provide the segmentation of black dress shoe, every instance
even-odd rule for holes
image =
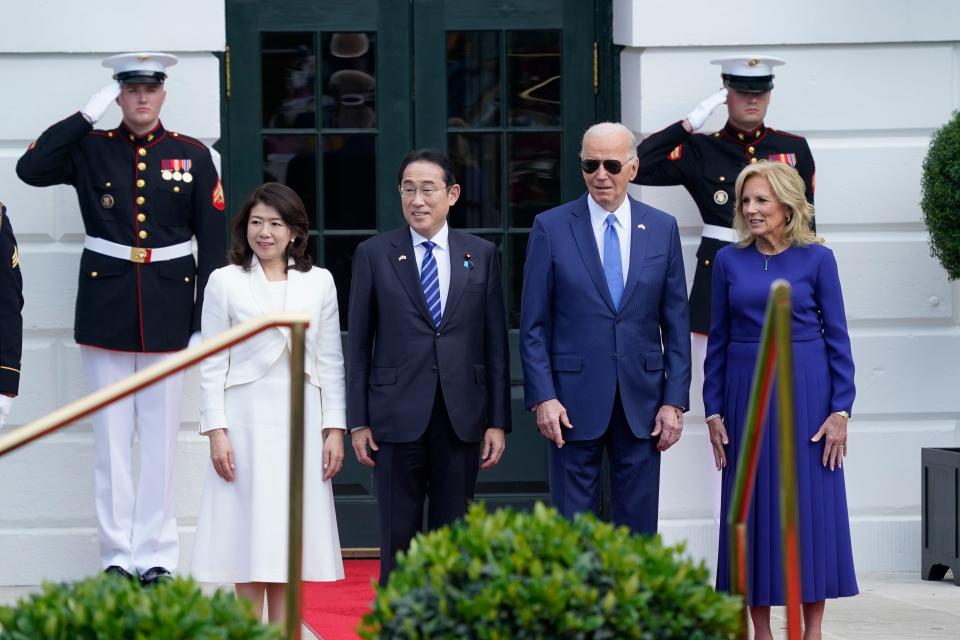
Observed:
[[[170,580],[172,579],[172,575],[170,571],[162,567],[157,566],[149,569],[140,575],[140,582],[142,586],[147,587],[155,585],[163,581]]]
[[[117,565],[111,565],[104,570],[104,574],[111,576],[115,576],[129,580],[133,580],[134,576],[129,572],[123,568]]]

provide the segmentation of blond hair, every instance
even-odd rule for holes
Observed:
[[[750,233],[748,224],[742,210],[742,193],[745,183],[751,178],[758,176],[765,178],[778,202],[787,209],[787,222],[785,228],[785,236],[791,245],[804,246],[824,242],[812,230],[814,215],[814,207],[806,200],[804,183],[796,169],[786,163],[764,160],[745,166],[737,178],[735,186],[736,199],[733,226],[740,239],[736,246],[745,247],[755,243],[755,237]]]

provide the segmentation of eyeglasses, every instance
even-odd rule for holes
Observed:
[[[581,161],[581,168],[584,173],[588,174],[592,174],[596,172],[602,164],[607,173],[615,175],[621,172],[624,165],[632,161],[633,157],[625,163],[614,159],[597,160],[599,159],[585,159]]]
[[[419,190],[425,200],[429,200],[436,196],[442,191],[448,191],[451,187],[436,187],[438,186],[428,184],[420,187],[416,187],[412,185],[401,185],[399,188],[400,197],[405,200],[414,198]]]

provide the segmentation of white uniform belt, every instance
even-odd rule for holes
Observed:
[[[739,239],[737,232],[731,228],[716,225],[704,224],[701,236],[704,238],[709,238],[729,242],[737,242]]]
[[[131,247],[95,237],[87,236],[84,242],[85,249],[104,255],[137,263],[145,264],[153,262],[165,261],[188,256],[192,254],[192,242],[188,241],[173,245],[155,248]]]

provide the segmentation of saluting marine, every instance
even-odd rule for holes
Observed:
[[[12,408],[13,400],[18,395],[20,375],[22,346],[22,310],[24,302],[22,291],[22,280],[17,243],[4,205],[0,202],[0,429],[4,426]]]
[[[815,165],[807,141],[802,137],[767,127],[764,122],[773,87],[773,67],[784,64],[783,60],[771,56],[737,55],[710,61],[721,66],[722,89],[702,102],[683,120],[645,138],[637,147],[641,165],[634,182],[644,185],[683,185],[695,201],[704,223],[701,242],[697,251],[697,266],[690,298],[690,324],[698,345],[697,354],[701,370],[706,336],[710,329],[711,269],[715,255],[720,248],[738,240],[732,226],[734,211],[734,184],[742,168],[763,159],[785,162],[796,168],[805,183],[807,200],[813,202]],[[728,120],[723,129],[711,134],[694,134],[718,106],[727,103]]]
[[[174,56],[161,53],[131,53],[109,57],[102,64],[114,70],[113,82],[96,93],[82,110],[47,129],[19,160],[16,171],[23,181],[36,187],[70,183],[77,190],[86,236],[81,258],[75,321],[75,340],[80,344],[86,379],[91,391],[108,385],[162,359],[164,354],[185,348],[193,333],[199,332],[203,292],[209,273],[225,263],[224,192],[209,151],[200,141],[165,129],[158,118],[165,99],[166,68],[178,62]],[[95,485],[101,558],[106,571],[132,578],[135,572],[146,585],[169,576],[179,557],[174,501],[174,458],[180,422],[182,374],[176,374],[101,411],[93,417],[96,447]],[[102,130],[92,128],[115,100],[124,115],[118,128]],[[133,431],[140,432],[140,484],[134,488],[132,468]],[[192,253],[192,238],[198,243],[197,260]]]

